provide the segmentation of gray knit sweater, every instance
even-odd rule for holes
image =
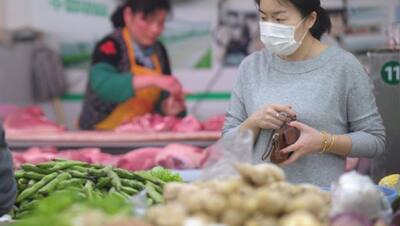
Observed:
[[[271,104],[277,104],[292,105],[297,115],[297,120],[319,130],[335,134],[347,134],[352,140],[351,157],[364,157],[371,158],[383,153],[385,149],[385,132],[381,118],[376,105],[370,80],[362,66],[353,55],[341,49],[334,47],[330,47],[313,59],[293,62],[284,60],[266,50],[252,54],[243,61],[239,69],[239,75],[233,90],[229,108],[227,113],[223,136],[229,136],[237,132],[240,125],[253,113],[261,107]],[[311,183],[321,186],[328,186],[344,172],[345,164],[345,159],[335,155],[318,153],[304,157],[292,165],[284,168],[289,181],[296,183]],[[254,146],[253,163],[262,163],[261,157],[266,148],[271,130],[262,130]]]

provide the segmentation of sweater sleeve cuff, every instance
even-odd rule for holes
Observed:
[[[351,149],[351,150],[348,157],[361,157],[370,158],[374,157],[377,149],[376,144],[373,142],[367,142],[373,138],[369,134],[359,131],[361,132],[356,132],[348,134],[347,134],[351,139],[352,144]]]

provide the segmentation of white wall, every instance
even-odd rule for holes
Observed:
[[[390,9],[391,9],[389,13],[390,19],[392,21],[396,21],[396,9],[397,11],[399,6],[400,8],[400,0],[390,0]]]
[[[4,12],[5,14],[4,9],[4,0],[2,1],[0,1],[0,29],[4,28],[4,19],[5,17]]]
[[[3,1],[4,7],[4,16],[5,14],[4,22],[5,28],[10,29],[14,29],[26,26],[30,26],[32,17],[31,8],[31,4],[34,2],[31,0],[0,0]]]
[[[0,0],[4,1],[5,9],[5,28],[10,29],[15,29],[28,26],[45,32],[59,41],[68,41],[72,42],[77,41],[93,41],[100,38],[111,30],[111,25],[107,16],[99,16],[82,13],[71,12],[63,8],[57,9],[51,5],[49,0]],[[106,6],[107,12],[109,15],[115,7],[116,3],[115,1],[107,0],[85,0],[85,2],[98,3]]]

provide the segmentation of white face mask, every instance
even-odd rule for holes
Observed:
[[[301,45],[307,33],[304,34],[300,41],[295,41],[295,32],[297,28],[304,20],[303,18],[297,25],[284,25],[275,23],[267,22],[260,22],[260,30],[261,40],[267,49],[279,55],[284,56],[288,56],[294,53]]]

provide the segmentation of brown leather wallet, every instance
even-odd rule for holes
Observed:
[[[270,157],[271,162],[277,164],[278,164],[282,163],[288,159],[292,153],[282,153],[281,150],[293,144],[298,140],[300,136],[300,132],[297,128],[290,126],[289,127],[289,122],[284,124],[280,129],[276,130],[273,131],[267,146],[266,150],[262,156],[262,160],[264,161]]]

